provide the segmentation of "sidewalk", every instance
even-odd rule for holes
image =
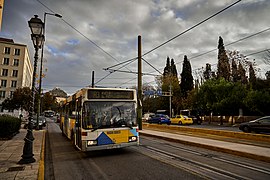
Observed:
[[[195,137],[187,135],[183,135],[174,133],[164,132],[146,129],[140,130],[141,135],[156,137],[185,144],[209,149],[213,150],[232,154],[257,160],[268,162],[270,162],[270,148],[244,144],[229,142],[219,140],[215,140],[206,138]]]
[[[43,146],[45,135],[45,130],[43,130],[37,131],[33,130],[33,135],[35,139],[33,145],[33,152],[36,162],[28,164],[16,164],[21,160],[21,156],[23,153],[24,141],[27,131],[26,129],[20,129],[20,133],[19,133],[10,140],[0,140],[0,179],[10,180],[25,179],[34,180],[39,179],[44,173],[43,161],[42,156]]]

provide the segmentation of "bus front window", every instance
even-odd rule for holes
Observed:
[[[86,102],[84,103],[83,124],[83,128],[88,129],[108,128],[109,127],[121,127],[126,126],[128,127],[137,126],[136,120],[135,103],[133,102]]]

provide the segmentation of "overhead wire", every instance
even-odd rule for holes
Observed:
[[[161,47],[175,39],[184,34],[188,32],[198,26],[209,20],[226,10],[230,8],[241,1],[242,0],[239,0],[230,5],[224,8],[216,13],[212,15],[200,22],[191,27],[177,35],[161,44],[157,46],[149,51],[148,51],[142,55],[142,57],[145,56],[150,53]]]
[[[74,30],[78,33],[83,37],[86,39],[99,49],[104,53],[110,57],[111,58],[118,62],[120,61],[114,57],[109,53],[106,51],[100,46],[92,40],[85,35],[80,31],[68,22],[63,18],[61,18],[61,20]],[[55,13],[53,10],[39,0],[35,0],[38,2],[43,6],[50,11],[50,12]],[[104,79],[113,73],[110,73],[106,75],[103,79]],[[125,68],[129,70],[131,70],[126,67]]]
[[[182,35],[188,32],[198,26],[209,20],[226,10],[230,8],[241,1],[242,0],[239,0],[221,10],[207,18],[191,27],[179,34],[168,40],[152,49],[143,54],[142,56],[144,56],[152,52],[168,43]]]

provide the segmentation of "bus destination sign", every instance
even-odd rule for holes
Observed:
[[[88,90],[88,99],[131,99],[135,98],[133,96],[133,91],[128,91],[112,90],[95,90],[92,89]]]

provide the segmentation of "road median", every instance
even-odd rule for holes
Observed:
[[[153,129],[168,130],[177,131],[185,133],[194,133],[212,135],[235,138],[249,140],[255,141],[268,142],[270,143],[270,135],[262,134],[247,133],[241,132],[235,132],[227,130],[220,130],[204,128],[200,128],[181,126],[164,125],[150,124],[144,123],[143,126],[143,128],[148,129]]]

